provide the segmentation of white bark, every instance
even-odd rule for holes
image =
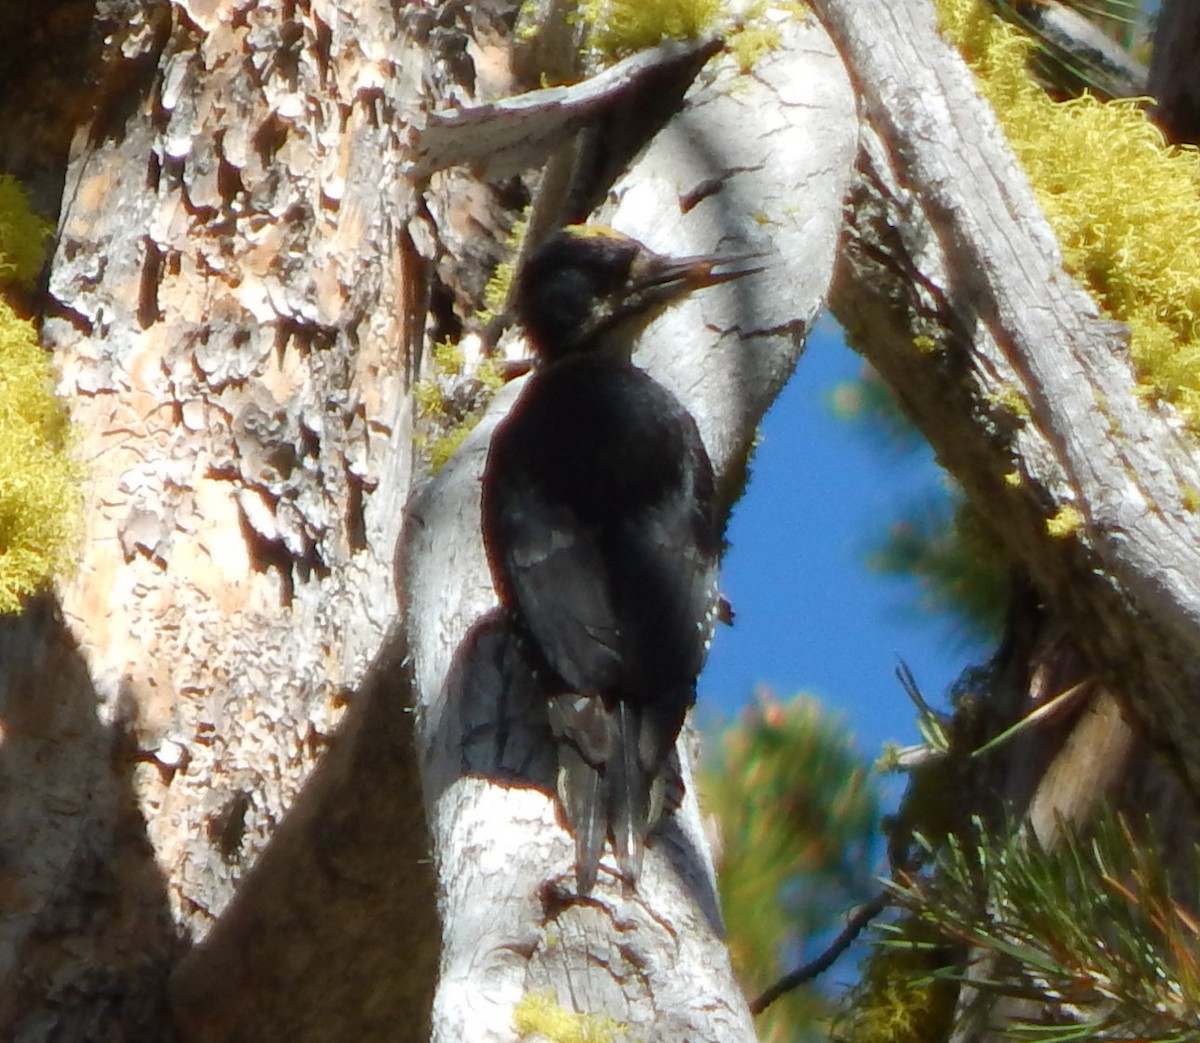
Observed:
[[[418,733],[445,918],[442,981],[435,1004],[435,1039],[514,1041],[513,1008],[525,995],[549,988],[564,1009],[610,1016],[626,1027],[627,1038],[730,1041],[754,1038],[746,1006],[730,974],[712,873],[683,749],[685,800],[650,846],[636,894],[624,893],[605,871],[591,900],[574,896],[573,845],[555,819],[552,789],[554,749],[499,619],[478,533],[478,484],[491,430],[518,391],[510,387],[454,458],[412,505],[402,573],[419,704]],[[639,360],[677,392],[695,415],[720,476],[735,483],[761,415],[790,372],[828,285],[854,149],[854,98],[840,64],[817,26],[787,23],[784,45],[743,76],[723,57],[704,70],[679,116],[659,135],[617,187],[601,218],[666,253],[766,250],[763,275],[702,293],[669,313],[647,331]],[[686,213],[681,204],[706,183],[713,190]]]

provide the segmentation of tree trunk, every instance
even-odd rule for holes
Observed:
[[[839,312],[1076,639],[1148,733],[1172,750],[1193,793],[1200,782],[1200,740],[1190,722],[1200,651],[1200,560],[1186,490],[1200,488],[1194,455],[1167,411],[1139,402],[1122,335],[1064,275],[1051,233],[959,60],[938,38],[923,2],[815,4],[841,54],[812,20],[783,22],[781,43],[744,74],[726,54],[701,71],[680,112],[610,191],[616,145],[662,85],[655,72],[694,53],[639,57],[585,84],[511,102],[509,21],[484,5],[261,2],[219,9],[194,3],[103,5],[93,46],[68,9],[6,74],[11,97],[44,97],[56,137],[24,164],[41,200],[62,200],[43,325],[76,425],[87,493],[78,572],[1,629],[3,920],[0,931],[0,1031],[17,1040],[428,1038],[440,909],[443,952],[433,1031],[442,1040],[514,1040],[564,1013],[614,1021],[628,1038],[748,1040],[753,1028],[730,971],[684,743],[680,748],[681,805],[652,844],[637,893],[605,876],[589,901],[573,893],[570,842],[553,812],[553,755],[536,689],[497,612],[478,537],[478,480],[490,431],[516,391],[503,392],[451,462],[412,498],[398,575],[404,619],[397,621],[390,569],[414,475],[412,389],[432,344],[464,330],[533,169],[558,152],[576,194],[539,200],[541,226],[591,211],[664,252],[762,250],[764,274],[697,297],[650,328],[639,359],[694,412],[730,501],[741,484],[756,422],[791,370],[827,287],[858,135],[849,65],[864,116],[853,210],[834,297]],[[3,155],[18,158],[31,122],[18,111],[3,125]],[[1067,504],[1082,520],[1068,540],[1049,536],[1045,520]],[[996,405],[1016,393],[1031,413],[1020,423]],[[921,352],[913,328],[937,331],[939,352]]]
[[[4,624],[2,806],[6,891],[0,975],[0,1035],[23,1040],[425,1038],[437,954],[432,878],[405,705],[410,698],[389,573],[411,475],[411,384],[420,367],[430,268],[409,234],[419,198],[403,174],[408,125],[424,107],[471,96],[476,84],[461,60],[462,44],[487,32],[436,7],[261,3],[228,8],[141,3],[105,8],[96,29],[104,47],[75,49],[93,91],[71,141],[42,335],[60,369],[87,475],[79,569],[58,591]],[[441,248],[467,257],[449,228]]]
[[[823,0],[818,6],[855,71],[871,130],[861,164],[864,174],[853,215],[854,241],[871,244],[869,250],[848,249],[835,303],[880,372],[905,402],[947,467],[987,516],[1012,559],[1025,567],[1046,599],[1068,618],[1093,663],[1139,695],[1134,711],[1152,732],[1176,750],[1192,790],[1200,788],[1200,737],[1190,725],[1200,652],[1200,554],[1195,516],[1185,492],[1199,477],[1195,454],[1169,407],[1147,408],[1137,391],[1123,327],[1101,318],[1095,305],[1063,271],[1053,234],[967,69],[938,35],[926,2],[893,4],[886,18],[869,17],[838,0]],[[1046,523],[1067,504],[1079,513],[1080,525],[1065,538]],[[924,350],[913,338],[914,318],[939,338],[939,350]],[[1031,411],[1026,421],[1003,405],[1015,396]],[[896,309],[901,285],[908,312]]]

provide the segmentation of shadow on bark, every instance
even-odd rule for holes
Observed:
[[[327,753],[211,934],[180,961],[171,979],[171,997],[181,1037],[188,1040],[427,1040],[440,937],[435,905],[434,878],[413,743],[410,686],[403,636],[394,630],[383,644]]]
[[[140,759],[132,733],[132,700],[121,699],[114,723],[104,724],[96,711],[101,702],[90,680],[89,670],[50,595],[33,599],[21,616],[0,618],[0,794],[0,908],[4,913],[0,934],[0,1036],[6,1039],[28,1038],[95,1041],[169,1038],[163,989],[172,960],[180,948],[168,906],[165,881],[158,868],[134,790],[133,773]]]
[[[482,615],[468,632],[452,659],[443,696],[431,709],[437,719],[429,721],[430,754],[426,772],[427,799],[432,806],[457,779],[470,776],[488,779],[503,785],[530,786],[553,796],[555,788],[556,756],[544,699],[537,696],[543,688],[500,608]]]

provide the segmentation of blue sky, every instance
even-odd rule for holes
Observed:
[[[814,334],[794,376],[764,421],[747,493],[736,507],[728,533],[731,545],[723,563],[722,588],[737,613],[733,628],[721,627],[699,686],[702,721],[715,712],[729,719],[746,703],[758,683],[767,684],[783,697],[806,691],[843,714],[863,754],[872,760],[886,740],[917,741],[914,710],[893,675],[900,657],[911,667],[924,694],[935,705],[944,705],[946,689],[963,668],[981,656],[955,639],[948,622],[911,610],[918,594],[914,583],[870,571],[865,560],[874,539],[939,482],[939,470],[927,449],[909,454],[891,452],[857,425],[838,418],[829,400],[836,386],[859,376],[862,361],[846,348],[832,323],[821,323]]]

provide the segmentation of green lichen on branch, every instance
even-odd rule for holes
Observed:
[[[483,307],[474,316],[475,322],[482,327],[492,322],[506,312],[509,304],[509,298],[516,275],[517,258],[526,234],[528,223],[524,213],[514,223],[504,243],[505,259],[497,264],[483,291]]]
[[[421,430],[413,437],[431,472],[436,474],[454,454],[482,417],[488,403],[505,382],[500,362],[490,355],[482,355],[470,366],[461,342],[446,340],[435,345],[432,352],[432,375],[415,386],[413,394]],[[482,293],[483,305],[473,316],[473,327],[481,330],[506,315],[520,249],[528,225],[523,216],[515,221],[504,244],[505,259],[497,264]]]
[[[479,421],[487,404],[505,381],[496,360],[489,357],[481,358],[470,373],[465,372],[465,355],[459,343],[447,341],[437,344],[433,351],[433,373],[431,377],[418,383],[413,392],[418,422],[423,428],[413,439],[422,452],[431,473],[436,473],[454,454]]]
[[[780,20],[804,15],[808,8],[795,0],[755,0],[733,17],[721,0],[584,0],[579,12],[587,26],[585,50],[606,63],[670,40],[687,41],[710,36],[721,36],[743,73],[750,71],[758,60],[779,46],[782,40]]]
[[[992,405],[1004,411],[1021,420],[1027,420],[1031,417],[1032,413],[1029,403],[1019,387],[1013,384],[1004,384],[997,390],[987,393],[986,400]]]
[[[22,597],[45,587],[53,574],[69,562],[78,514],[77,472],[66,451],[67,425],[65,410],[53,394],[46,355],[37,342],[34,328],[0,299],[0,549],[0,613],[19,612]]]
[[[1181,500],[1185,510],[1191,513],[1195,513],[1200,512],[1200,491],[1194,486],[1190,484],[1184,484],[1181,489]]]
[[[974,70],[981,90],[993,106],[1059,240],[1067,269],[1087,287],[1108,315],[1129,325],[1132,353],[1143,393],[1174,402],[1193,430],[1200,430],[1200,192],[1200,151],[1169,146],[1138,100],[1101,101],[1089,96],[1056,102],[1040,87],[1028,69],[1033,42],[1001,19],[982,0],[937,0],[943,28]]]
[[[1084,517],[1077,508],[1071,505],[1064,505],[1051,517],[1046,520],[1046,532],[1052,537],[1058,539],[1067,539],[1079,533],[1083,528]]]
[[[29,209],[27,198],[23,189],[13,176],[0,175],[0,287],[7,284],[20,285],[30,283],[35,279],[45,260],[46,243],[52,232],[52,227]]]
[[[864,964],[862,981],[847,999],[842,1013],[834,1022],[830,1035],[831,1043],[940,1043],[946,1039],[952,1026],[957,988],[955,983],[936,977],[951,957],[943,940],[912,916],[880,927],[875,945]]]
[[[720,0],[585,0],[581,6],[581,14],[588,26],[587,46],[607,58],[616,58],[655,46],[666,40],[692,40],[714,31],[721,11]]]
[[[536,1039],[546,1040],[552,1043],[614,1043],[623,1026],[607,1015],[580,1013],[568,1010],[561,1006],[551,992],[534,992],[524,996],[513,1011],[513,1027],[521,1040]]]
[[[77,533],[79,512],[78,471],[67,451],[68,427],[66,411],[53,392],[52,371],[46,354],[38,343],[35,328],[0,295],[0,613],[20,612],[23,597],[44,588],[70,561]],[[23,191],[13,179],[0,175],[0,291],[31,281],[41,268],[49,226],[30,211]]]

